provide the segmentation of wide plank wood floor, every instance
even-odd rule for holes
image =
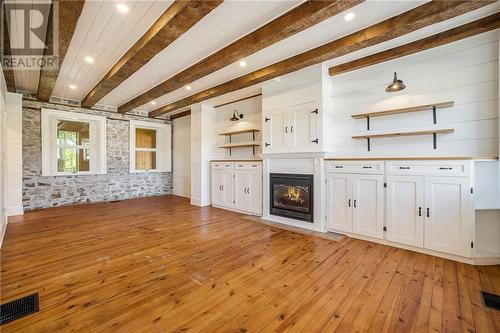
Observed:
[[[226,332],[460,332],[500,332],[500,312],[484,307],[480,294],[483,289],[500,295],[500,268],[493,266],[477,267],[418,253],[363,241],[346,238],[339,242],[289,231],[251,221],[240,214],[209,207],[201,208],[189,205],[188,199],[173,196],[166,196],[116,202],[50,209],[29,213],[9,224],[1,253],[1,303],[35,292],[40,294],[40,312],[2,326],[2,332],[63,332],[76,331],[109,332],[177,332],[183,331]]]

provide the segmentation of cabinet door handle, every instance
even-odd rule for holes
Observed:
[[[363,169],[370,169],[373,167],[371,166],[363,166]]]
[[[285,133],[288,133],[288,126],[286,126],[285,129]]]
[[[270,119],[271,118],[265,117],[265,122],[268,122]]]
[[[404,167],[402,166],[398,168],[401,170],[408,170],[411,168],[409,167]]]
[[[351,199],[348,199],[348,207],[351,207]]]
[[[314,109],[316,110],[311,111],[311,113],[318,114],[318,109]]]
[[[222,184],[221,186],[221,190],[224,190],[224,186]]]
[[[270,146],[270,144],[266,142],[265,144],[265,148],[266,147]]]
[[[438,169],[443,170],[452,170],[452,167],[441,167]]]
[[[421,217],[422,215],[422,207],[419,207],[418,210],[418,216]]]
[[[357,206],[357,203],[356,198],[353,202],[354,208],[358,207]]]
[[[429,219],[430,215],[430,210],[428,207],[426,210],[426,215]]]
[[[250,188],[247,188],[247,194],[250,194]]]
[[[317,137],[316,139],[311,141],[313,143],[319,144],[317,143],[319,143],[319,139]]]
[[[290,132],[293,133],[293,126],[290,126]]]

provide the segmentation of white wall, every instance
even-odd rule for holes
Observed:
[[[186,116],[174,120],[173,123],[173,194],[189,198],[191,194],[191,116]]]
[[[491,157],[498,156],[498,42],[499,32],[495,31],[429,50],[337,76],[332,77],[334,122],[331,129],[334,134],[333,152],[340,156],[452,156]],[[453,100],[456,104],[452,108],[437,110],[437,125],[456,129],[452,134],[438,135],[437,150],[432,149],[432,136],[401,137],[372,139],[372,151],[368,153],[366,140],[355,140],[350,137],[357,133],[366,131],[366,121],[362,119],[351,119],[352,114],[369,111],[376,111]],[[396,115],[371,119],[371,130],[409,130],[433,126],[431,110],[417,113]],[[398,73],[398,77],[403,80],[407,88],[397,93],[385,93],[385,87],[391,82],[394,70]]]
[[[0,65],[0,246],[1,246],[5,232],[7,223],[7,217],[5,213],[6,198],[5,193],[6,195],[6,131],[7,133],[6,124],[7,119],[6,104],[6,98],[7,90],[3,72]]]
[[[6,215],[10,216],[23,214],[22,197],[22,95],[15,93],[7,93],[6,98],[6,106],[7,116],[6,123],[7,127],[6,134],[6,190],[7,195],[6,200]]]
[[[229,137],[218,135],[220,133],[235,130],[253,128],[261,129],[261,124],[262,102],[261,95],[253,98],[237,102],[216,108],[216,134],[215,138],[218,146],[222,145],[229,142]],[[256,147],[256,154],[254,155],[251,147],[245,147],[232,149],[231,156],[228,149],[217,148],[212,159],[252,159],[259,158],[261,151],[261,147]],[[245,142],[252,141],[252,133],[232,135],[232,142]],[[244,115],[244,118],[236,122],[228,120],[232,117],[233,109]],[[259,131],[256,135],[256,141],[261,142],[261,134]]]

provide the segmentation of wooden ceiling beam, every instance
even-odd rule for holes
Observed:
[[[10,45],[10,35],[7,20],[5,20],[5,15],[1,15],[0,19],[0,23],[3,28],[3,56],[12,56],[12,53]],[[14,73],[12,69],[2,66],[2,69],[8,92],[16,92],[16,89]],[[2,6],[5,4],[1,4]]]
[[[191,111],[190,109],[188,110],[174,114],[170,116],[170,120],[174,120],[182,117],[191,115]]]
[[[85,0],[54,0],[52,8],[56,2],[58,6],[58,16],[59,52],[59,56],[57,70],[42,66],[40,70],[40,76],[37,94],[37,99],[41,101],[49,101],[51,96],[66,54],[84,5]],[[53,41],[52,26],[53,22],[49,22],[47,29],[47,34],[46,45],[48,46],[46,50],[52,49]]]
[[[157,98],[193,82],[263,49],[340,13],[364,1],[365,0],[314,0],[303,3],[265,25],[225,47],[188,68],[138,96],[119,107],[118,112],[123,113],[128,112]]]
[[[466,38],[489,31],[500,28],[500,12],[472,22],[410,43],[368,56],[345,63],[335,66],[329,68],[329,74],[332,76],[344,73],[362,68],[384,62],[408,55]]]
[[[265,67],[261,69],[192,95],[149,112],[149,117],[156,117],[171,112],[180,108],[263,82],[343,55],[399,37],[428,26],[463,14],[494,2],[495,1],[432,1],[408,11],[346,36],[310,50]]]
[[[106,95],[113,90],[147,63],[157,54],[163,50],[187,31],[223,2],[223,0],[197,0],[193,1],[179,0],[175,0],[142,37],[126,52],[108,72],[90,91],[80,104],[83,106],[89,108],[93,106]]]

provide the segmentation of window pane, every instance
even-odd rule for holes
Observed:
[[[58,172],[69,172],[90,171],[90,160],[89,153],[88,149],[62,148],[58,149]]]
[[[137,170],[152,170],[156,169],[156,152],[138,151],[136,151],[135,168]]]
[[[57,133],[58,145],[83,145],[87,147],[89,146],[89,123],[84,122],[68,121],[58,121]]]
[[[136,128],[136,148],[156,148],[156,130],[152,129],[150,129]]]

